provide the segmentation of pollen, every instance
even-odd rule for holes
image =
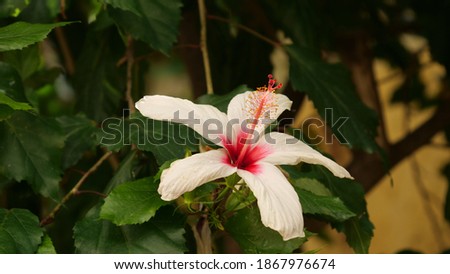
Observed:
[[[272,74],[269,74],[268,77],[269,78],[267,86],[259,87],[246,98],[245,107],[248,119],[260,120],[261,119],[271,119],[275,114],[277,112],[278,106],[274,92],[282,87],[281,83],[277,84],[275,79],[273,78]]]

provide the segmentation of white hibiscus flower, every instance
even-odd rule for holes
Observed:
[[[210,105],[195,104],[188,100],[158,95],[146,96],[136,103],[136,107],[144,116],[157,120],[163,120],[182,123],[190,127],[207,139],[222,147],[221,148],[193,155],[187,158],[174,161],[169,168],[163,171],[158,191],[164,200],[170,201],[206,183],[237,173],[245,182],[252,191],[257,200],[263,224],[279,232],[285,240],[304,236],[302,210],[298,195],[290,183],[275,165],[295,165],[301,162],[322,165],[331,171],[335,176],[343,178],[352,178],[347,170],[294,137],[283,133],[273,132],[264,134],[265,127],[285,110],[290,109],[292,102],[284,95],[273,92],[282,85],[275,86],[275,80],[269,75],[269,85],[252,92],[248,91],[234,97],[229,103],[227,114]]]

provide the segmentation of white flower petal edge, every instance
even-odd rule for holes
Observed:
[[[298,196],[291,184],[287,180],[278,168],[268,163],[260,163],[261,171],[256,175],[244,170],[238,170],[237,173],[246,183],[255,195],[260,211],[262,223],[266,226],[278,231],[282,236],[285,241],[295,238],[305,236],[303,230],[304,225],[301,207]]]
[[[246,91],[246,92],[238,94],[231,99],[228,105],[227,112],[227,117],[230,121],[236,118],[238,122],[239,120],[239,124],[243,121],[248,118],[245,112],[245,103],[246,99],[251,92],[250,91]]]
[[[193,129],[204,137],[216,144],[220,144],[221,140],[220,135],[225,134],[228,120],[227,115],[216,108],[209,105],[195,104],[189,100],[167,96],[159,95],[148,95],[139,100],[135,105],[138,110],[145,116],[155,120],[163,120],[185,124]],[[212,130],[208,130],[208,125],[210,125]]]
[[[305,162],[311,164],[316,164],[324,166],[332,172],[336,176],[342,178],[348,178],[353,179],[353,178],[346,169],[330,159],[324,156],[320,153],[294,137],[283,133],[276,132],[272,132],[265,135],[260,139],[260,143],[265,144],[271,147],[271,153],[261,161],[277,165],[295,165],[301,162]]]
[[[278,107],[277,107],[275,116],[277,116],[273,119],[277,119],[285,110],[290,110],[293,103],[288,97],[282,94],[276,94],[277,98]]]
[[[223,158],[226,157],[226,153],[224,149],[218,149],[196,154],[184,159],[174,161],[168,169],[164,170],[161,176],[161,182],[158,191],[162,199],[167,201],[174,200],[186,192],[191,191],[200,186],[215,179],[227,177],[236,172],[236,168],[226,164],[223,162]]]
[[[229,128],[226,136],[232,140],[236,140],[237,135],[240,131],[242,126],[243,121],[247,118],[245,111],[245,99],[249,92],[248,90],[247,92],[234,96],[231,100],[228,105],[227,112],[227,118],[232,128],[231,132]]]

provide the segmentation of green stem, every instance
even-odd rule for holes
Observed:
[[[73,196],[79,192],[79,189],[89,176],[98,169],[99,166],[112,155],[112,154],[111,150],[102,156],[80,179],[75,185],[63,198],[51,212],[48,216],[43,219],[40,223],[41,226],[44,226],[52,222],[55,216],[60,210],[65,203]]]
[[[280,43],[269,38],[255,31],[250,28],[222,17],[214,15],[208,15],[207,18],[211,20],[221,21],[222,22],[227,23],[236,27],[246,32],[275,47],[281,46],[281,43]]]
[[[211,72],[208,52],[207,45],[207,32],[206,13],[206,9],[204,0],[198,0],[199,14],[200,16],[201,30],[200,45],[203,59],[205,75],[206,82],[207,88],[207,94],[213,94],[213,86]]]

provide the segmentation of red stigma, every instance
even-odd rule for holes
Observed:
[[[282,87],[282,83],[278,83],[280,84],[276,85],[277,80],[275,78],[274,79],[272,74],[269,74],[268,77],[269,81],[268,79],[268,84],[267,91],[271,92],[275,92],[274,91],[281,88]]]

